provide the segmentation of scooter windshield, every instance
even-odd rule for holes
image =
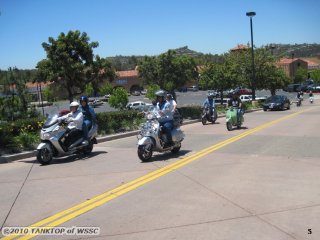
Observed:
[[[45,122],[43,127],[46,128],[50,127],[58,122],[58,115],[57,114],[49,116]]]

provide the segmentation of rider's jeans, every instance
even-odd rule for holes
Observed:
[[[92,124],[91,121],[87,120],[85,120],[84,119],[82,128],[83,132],[84,138],[86,141],[88,138],[88,132]]]
[[[241,120],[241,116],[242,118],[243,113],[241,108],[240,108],[238,109],[237,110],[237,118],[238,124]]]
[[[161,124],[163,127],[163,132],[167,135],[167,139],[169,143],[172,142],[172,138],[171,131],[173,127],[173,121],[171,120],[164,122]]]

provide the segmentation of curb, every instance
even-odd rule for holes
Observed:
[[[24,152],[16,154],[8,155],[4,156],[0,156],[0,164],[4,163],[8,163],[26,158],[35,157],[38,151],[34,150],[32,151]],[[140,130],[134,130],[136,131],[131,131],[129,132],[116,134],[97,138],[97,142],[100,143],[108,141],[111,141],[128,137],[135,136],[139,133]],[[195,120],[190,120],[184,121],[182,125],[187,125],[196,123],[201,122],[201,119],[193,119]],[[260,111],[262,110],[262,108],[258,108],[260,109],[257,109],[245,111],[245,113]],[[226,116],[223,114],[218,116],[218,118],[222,118]]]

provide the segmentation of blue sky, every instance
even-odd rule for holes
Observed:
[[[269,43],[320,43],[320,33],[319,29],[320,17],[320,0],[225,0],[59,0],[0,0],[0,70],[15,66],[21,69],[33,69],[40,60],[46,57],[41,44],[48,41],[48,37],[57,38],[60,33],[72,30],[79,30],[88,34],[92,41],[99,41],[99,46],[94,53],[104,57],[119,55],[156,55],[172,49],[188,45],[190,49],[205,53],[220,54],[226,52],[238,44],[250,42],[250,22],[245,12],[255,11],[257,15],[253,18],[254,44],[259,47]]]

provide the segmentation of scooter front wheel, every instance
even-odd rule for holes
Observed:
[[[46,165],[50,164],[51,160],[52,162],[53,156],[52,152],[51,147],[47,147],[49,148],[43,148],[39,150],[38,149],[37,155],[37,159],[42,165]]]
[[[226,125],[228,131],[231,131],[232,130],[232,126],[231,122],[227,122]]]
[[[202,117],[202,124],[205,125],[206,125],[207,120],[206,119],[205,117]]]
[[[142,145],[138,146],[138,152],[137,150],[138,156],[143,162],[149,161],[151,159],[153,152],[152,148],[153,148],[152,144],[147,144],[149,145]]]

